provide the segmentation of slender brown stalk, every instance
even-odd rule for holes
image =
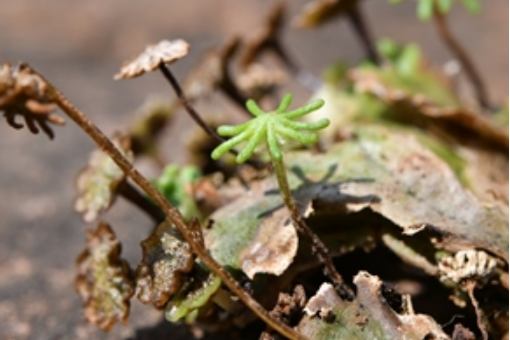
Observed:
[[[47,92],[53,102],[58,105],[61,109],[65,113],[91,137],[102,150],[111,157],[114,162],[144,191],[148,194],[161,209],[164,213],[168,221],[174,225],[182,235],[184,239],[188,242],[195,253],[207,267],[222,279],[223,283],[251,310],[260,318],[276,331],[282,335],[290,339],[301,340],[307,339],[288,326],[270,316],[267,310],[262,307],[257,301],[253,299],[226,270],[213,259],[203,244],[200,228],[193,223],[187,224],[177,208],[171,205],[159,191],[137,170],[133,166],[119,151],[106,135],[96,126],[61,93],[39,73],[32,69],[32,71],[43,79],[48,87]]]
[[[377,65],[380,65],[381,59],[376,49],[371,35],[368,26],[365,21],[363,15],[359,6],[355,6],[349,12],[347,17],[351,26],[358,37],[367,55],[368,59]]]
[[[177,80],[176,79],[167,67],[166,65],[160,63],[159,68],[164,76],[168,81],[174,90],[180,102],[192,118],[206,133],[210,135],[214,138],[221,143],[225,141],[222,137],[217,134],[215,130],[208,126],[190,104]]]
[[[448,25],[445,15],[436,9],[433,16],[434,22],[439,35],[443,42],[450,50],[454,56],[458,59],[466,73],[467,76],[474,88],[477,100],[481,107],[487,110],[491,110],[491,106],[486,89],[486,88],[482,79],[474,64],[464,49],[452,34]]]
[[[206,123],[203,120],[200,116],[191,105],[178,82],[171,72],[164,64],[160,64],[159,68],[174,90],[180,102],[184,107],[194,121],[208,134],[217,140],[218,142],[222,143],[226,140],[224,138],[217,134],[217,132],[213,129]],[[260,169],[264,167],[263,163],[256,161],[248,161],[247,163],[257,169]],[[234,150],[229,151],[235,155],[239,154]],[[242,109],[245,109],[244,104]]]
[[[351,300],[355,297],[352,291],[345,283],[342,277],[337,271],[329,254],[329,250],[318,236],[309,228],[298,209],[294,200],[288,183],[285,166],[282,159],[278,160],[272,158],[275,172],[279,188],[285,205],[290,212],[293,223],[298,232],[306,237],[311,241],[312,249],[324,266],[327,275],[335,285],[341,297]]]
[[[162,222],[165,218],[165,216],[159,207],[152,203],[147,197],[143,195],[131,184],[127,181],[123,181],[118,188],[118,193],[124,198],[128,201],[135,205],[143,211],[157,223]]]
[[[474,281],[467,281],[466,284],[467,291],[472,304],[475,310],[475,312],[477,320],[477,324],[479,329],[482,334],[482,339],[484,340],[488,340],[489,336],[486,328],[484,325],[482,312],[480,308],[477,300],[474,294],[474,290],[476,287],[476,282]]]

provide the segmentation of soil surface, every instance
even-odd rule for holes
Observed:
[[[267,0],[166,1],[154,0],[128,2],[119,0],[75,2],[60,0],[2,0],[0,15],[0,61],[16,62],[22,60],[28,62],[54,83],[105,132],[110,133],[125,126],[134,119],[134,113],[148,95],[174,96],[159,73],[129,81],[116,82],[111,79],[123,62],[140,52],[146,44],[157,42],[161,39],[184,38],[192,45],[191,55],[172,67],[181,80],[206,50],[223,42],[230,36],[248,34],[258,27],[272,2]],[[64,127],[55,127],[56,139],[50,142],[44,135],[32,135],[26,130],[15,131],[2,121],[0,129],[0,339],[8,340],[39,339],[162,339],[171,334],[173,339],[192,338],[188,329],[161,321],[161,313],[133,301],[132,313],[127,326],[118,325],[108,334],[86,324],[82,316],[81,303],[73,288],[75,259],[84,247],[86,225],[72,210],[75,193],[73,181],[77,173],[85,164],[93,144],[71,121]],[[473,19],[460,7],[451,16],[452,29],[471,54],[487,83],[492,101],[507,102],[508,88],[508,0],[485,1],[484,13]],[[283,39],[299,62],[317,74],[328,64],[340,59],[354,64],[364,56],[346,22],[334,22],[314,31],[300,31],[288,28]],[[400,41],[416,41],[421,44],[430,60],[438,65],[444,64],[451,56],[436,37],[433,25],[415,20],[413,0],[396,7],[389,6],[386,1],[372,1],[363,4],[372,29],[378,37],[388,36]],[[151,224],[150,220],[120,200],[107,217],[123,243],[125,257],[135,265],[141,256],[138,242],[146,236]],[[186,129],[173,127],[168,131],[172,139],[186,140]],[[183,162],[173,142],[166,155],[170,159]],[[305,1],[289,1],[289,15],[294,15]],[[225,113],[236,115],[235,107],[223,102]],[[179,120],[179,127],[193,126],[186,116]]]

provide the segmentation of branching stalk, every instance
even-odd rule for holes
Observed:
[[[464,49],[456,39],[451,32],[444,14],[435,8],[433,17],[436,28],[440,37],[444,43],[458,60],[461,64],[474,88],[477,100],[481,107],[487,110],[491,110],[491,105],[487,95],[486,88],[480,74]]]
[[[159,191],[137,170],[133,166],[120,152],[105,134],[96,126],[61,93],[37,71],[31,70],[36,74],[42,78],[47,84],[47,92],[53,102],[90,136],[104,152],[109,155],[116,164],[143,190],[149,195],[165,214],[167,220],[175,226],[190,245],[193,250],[203,263],[222,279],[223,283],[252,311],[272,328],[283,336],[290,339],[301,340],[307,339],[288,326],[270,316],[267,310],[262,307],[252,296],[248,294],[228,272],[214,260],[204,246],[200,226],[193,223],[187,224],[177,208],[171,205]]]

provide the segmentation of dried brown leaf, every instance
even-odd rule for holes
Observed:
[[[2,63],[0,66],[0,111],[3,111],[7,122],[10,126],[16,129],[20,129],[24,126],[16,121],[16,116],[22,116],[29,130],[35,134],[39,133],[39,128],[52,140],[54,136],[53,130],[48,124],[62,125],[66,122],[62,118],[52,113],[55,109],[55,105],[49,100],[47,92],[47,84],[44,79],[37,75],[26,65],[21,63],[15,67],[8,63]]]
[[[89,323],[95,324],[103,330],[108,331],[119,321],[126,322],[130,311],[130,299],[134,293],[134,283],[131,276],[131,271],[127,262],[120,257],[121,251],[121,246],[110,226],[104,222],[100,222],[95,230],[88,230],[87,235],[87,248],[77,259],[78,274],[74,286],[83,300],[85,317]]]
[[[381,281],[376,277],[361,271],[354,279],[357,289],[357,295],[354,301],[349,302],[339,298],[333,286],[328,283],[324,283],[316,294],[310,299],[305,307],[306,314],[301,321],[298,327],[300,333],[312,339],[320,340],[325,339],[344,339],[348,340],[361,339],[414,339],[418,340],[429,339],[445,340],[449,338],[435,321],[427,315],[420,315],[409,313],[398,314],[387,304],[381,293]]]
[[[497,126],[485,116],[458,106],[454,101],[447,102],[424,92],[413,92],[413,88],[407,88],[391,83],[396,80],[390,77],[396,77],[390,69],[381,71],[360,68],[352,71],[350,77],[357,91],[371,93],[387,103],[393,105],[397,105],[403,119],[409,122],[415,122],[419,125],[428,127],[432,131],[440,129],[444,137],[454,138],[462,142],[474,140],[480,140],[500,148],[508,150],[509,142],[508,130]],[[441,83],[439,77],[430,70],[423,69],[422,73],[432,79],[434,76],[437,86]],[[444,86],[444,96],[454,97],[447,86]]]
[[[137,57],[130,61],[125,62],[119,73],[114,76],[116,80],[133,78],[141,75],[147,72],[153,71],[163,64],[170,64],[185,57],[188,54],[190,46],[187,42],[181,39],[177,39],[175,40],[163,40],[156,44],[147,46],[144,52],[143,52]]]
[[[126,177],[124,173],[107,154],[100,150],[94,150],[90,156],[88,166],[79,173],[76,183],[78,194],[74,207],[75,211],[82,214],[84,221],[89,222],[96,220],[98,216],[110,207],[113,203],[116,197],[116,192],[118,187]],[[112,142],[127,159],[132,162],[134,157],[130,147],[130,139],[127,135],[117,134],[112,138]]]
[[[249,191],[233,202],[224,206],[211,215],[212,227],[204,231],[206,246],[217,261],[224,266],[228,266],[233,269],[241,269],[248,277],[253,278],[256,274],[261,273],[280,275],[285,271],[292,262],[297,252],[298,238],[295,229],[291,224],[288,211],[284,208],[282,200],[279,194],[265,195],[268,190],[274,189],[274,183],[266,182],[251,182]],[[302,201],[307,201],[305,196]]]
[[[146,304],[152,304],[159,309],[163,308],[168,301],[182,286],[185,275],[191,271],[193,267],[195,258],[192,252],[189,244],[185,242],[175,228],[166,222],[162,222],[157,228],[151,236],[142,242],[143,256],[142,261],[138,266],[136,272],[136,294],[139,300]]]
[[[294,18],[293,23],[296,26],[300,28],[314,28],[335,18],[343,16],[350,12],[358,6],[359,0],[316,0],[308,3],[304,6],[299,14]]]

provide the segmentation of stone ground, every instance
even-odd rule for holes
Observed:
[[[0,6],[0,61],[27,61],[50,79],[80,108],[108,133],[125,126],[148,94],[169,95],[168,85],[156,74],[125,82],[113,82],[112,77],[124,60],[136,55],[148,43],[153,43],[165,38],[185,37],[192,45],[191,55],[173,68],[181,79],[205,50],[222,42],[231,35],[250,33],[261,20],[271,1],[199,0],[175,1],[150,0],[137,2],[91,0],[79,3],[62,0],[3,0]],[[161,322],[161,314],[135,303],[128,326],[116,326],[111,333],[104,333],[85,323],[81,313],[81,304],[73,288],[75,258],[84,246],[84,233],[87,227],[71,209],[74,196],[73,178],[86,161],[86,157],[94,145],[69,121],[65,128],[56,128],[56,140],[50,143],[44,135],[33,136],[25,130],[17,131],[0,122],[0,339],[45,339],[155,339],[162,338],[186,339],[192,337],[187,330]],[[485,1],[485,12],[473,20],[461,9],[454,12],[451,20],[454,31],[470,52],[483,74],[493,99],[500,102],[508,100],[508,0]],[[362,53],[345,22],[335,22],[311,33],[288,29],[284,40],[301,63],[317,73],[327,64],[340,58],[352,63],[361,59]],[[373,30],[379,37],[390,36],[400,41],[417,41],[425,46],[426,52],[433,62],[441,64],[448,60],[449,54],[435,37],[433,26],[414,20],[414,2],[408,2],[398,7],[389,7],[385,1],[367,1],[364,5]],[[120,202],[107,218],[115,227],[124,245],[124,254],[129,261],[136,263],[140,256],[138,242],[145,236],[151,221],[131,209],[127,204]],[[292,1],[289,13],[295,14],[303,1]],[[168,157],[180,161],[178,150],[168,149]],[[187,135],[174,129],[175,138],[185,139]],[[192,125],[186,118],[181,118],[181,126]],[[227,106],[228,114],[236,109]]]

